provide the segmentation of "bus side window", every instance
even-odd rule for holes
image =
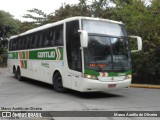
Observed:
[[[49,41],[49,46],[52,47],[55,45],[55,36],[54,31],[55,30],[51,29],[50,28],[49,33],[47,37]]]
[[[66,26],[66,41],[67,53],[68,65],[70,69],[78,71],[80,71],[81,73],[82,69],[82,63],[81,54],[80,45],[81,47],[80,42],[80,34],[78,33],[79,27],[79,22],[77,19],[76,21],[72,21],[67,23]]]
[[[23,50],[26,49],[26,45],[27,41],[26,43],[26,38],[27,37],[23,36]]]
[[[34,48],[32,49],[36,48],[37,40],[37,36],[38,38],[37,33],[36,35],[35,33],[31,35],[31,39],[32,37],[31,42],[31,48]]]
[[[43,37],[41,33],[42,32],[38,32],[39,37],[38,42],[38,46],[40,49],[43,45]]]
[[[18,48],[16,49],[21,50],[22,48],[22,39],[20,38],[18,38],[18,47],[17,45]]]
[[[44,33],[44,47],[48,47],[49,45],[49,36],[48,38],[49,34],[49,30],[46,30]]]
[[[12,50],[16,50],[16,39],[13,39]]]
[[[29,35],[26,39],[26,49],[29,49],[30,47],[30,37]]]
[[[12,51],[13,42],[12,41],[14,40],[10,40],[9,43],[9,51]]]
[[[38,34],[35,34],[35,37],[34,48],[37,48],[38,40],[38,36],[39,38]]]
[[[24,37],[21,37],[21,50],[25,49],[24,48]]]
[[[23,43],[23,49],[26,49],[27,40],[25,36],[23,38],[24,42]]]
[[[61,26],[57,26],[55,29],[55,44],[58,45],[63,45],[63,25],[59,25]]]
[[[17,37],[16,42],[15,50],[18,50],[19,48],[19,37],[18,39]]]
[[[42,31],[42,34],[41,45],[42,48],[45,47],[45,43],[44,45],[46,37],[46,32],[44,31]]]

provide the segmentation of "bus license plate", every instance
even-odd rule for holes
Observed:
[[[115,88],[116,86],[116,84],[110,84],[109,83],[108,88]]]

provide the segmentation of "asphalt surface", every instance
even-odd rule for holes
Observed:
[[[88,93],[81,93],[74,91],[70,90],[66,93],[58,93],[52,89],[52,85],[47,84],[33,80],[29,79],[24,79],[24,81],[19,81],[14,78],[13,74],[9,73],[7,68],[0,68],[0,106],[2,112],[2,107],[7,108],[19,107],[26,108],[40,108],[44,111],[160,111],[160,89],[137,88],[124,88],[119,90],[113,91],[98,92]],[[46,118],[38,118],[38,120],[84,120],[82,119],[91,120],[112,120],[116,119],[121,120],[147,120],[159,120],[159,117],[130,117],[132,118],[126,117],[115,117],[117,118],[111,117],[50,117]],[[25,118],[25,120],[35,120],[37,118]]]

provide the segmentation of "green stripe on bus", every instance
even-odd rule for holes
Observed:
[[[85,74],[93,75],[98,76],[100,75],[100,73],[95,71],[96,70],[89,70],[85,69]]]
[[[132,70],[129,70],[125,72],[109,72],[108,75],[109,77],[116,76],[123,76],[127,75],[132,74]]]
[[[108,77],[119,76],[125,76],[131,74],[132,74],[132,70],[129,70],[125,72],[105,72],[108,73]],[[96,72],[95,70],[89,70],[85,69],[85,74],[93,75],[98,76],[100,76],[100,72]]]
[[[24,60],[24,69],[27,69],[27,60]]]
[[[8,52],[8,59],[18,59],[18,52]]]
[[[62,60],[63,58],[63,53],[62,55],[63,51],[63,48],[58,48],[60,52],[58,53],[57,54],[58,50],[54,49],[39,50],[37,50],[29,51],[29,59],[33,59],[44,60]],[[59,56],[58,55],[60,55],[60,59]]]
[[[25,59],[25,51],[23,51],[22,54],[22,59]]]
[[[63,60],[63,48],[59,48],[60,53],[61,55],[60,60]]]
[[[63,60],[63,47],[59,47],[61,48],[46,49],[44,50],[45,49],[41,50],[33,50],[29,51],[29,59],[38,60]],[[18,52],[9,52],[8,54],[8,58],[11,59],[18,59]],[[27,59],[26,56],[26,51],[22,51],[22,59]],[[21,52],[20,50],[19,52]]]

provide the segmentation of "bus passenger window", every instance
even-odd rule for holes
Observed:
[[[38,46],[40,49],[43,45],[43,38],[40,32],[39,35]]]
[[[12,50],[16,50],[16,39],[13,39]]]
[[[22,38],[24,39],[24,42],[23,49],[27,49],[26,43],[27,45],[27,41],[26,37]]]
[[[55,29],[55,44],[58,45],[63,45],[63,26],[58,27],[60,28]]]
[[[22,41],[19,37],[18,42],[18,47],[17,45],[18,48],[16,49],[21,50],[22,45]]]
[[[44,47],[48,47],[49,45],[49,41],[47,37],[48,36],[44,36]]]
[[[13,41],[14,40],[10,40],[9,43],[9,51],[12,51]]]
[[[37,41],[37,37],[39,37],[35,34],[34,34],[30,37],[32,38],[31,41],[31,48],[36,48]]]
[[[49,46],[53,47],[55,44],[55,38],[54,31],[52,30],[50,30],[48,37],[49,42]]]
[[[26,40],[27,41],[26,44],[26,49],[29,49],[30,47],[30,38],[28,36]]]
[[[19,44],[19,39],[17,37],[16,42],[16,46],[15,50],[18,50],[19,49],[19,45],[18,42]]]

